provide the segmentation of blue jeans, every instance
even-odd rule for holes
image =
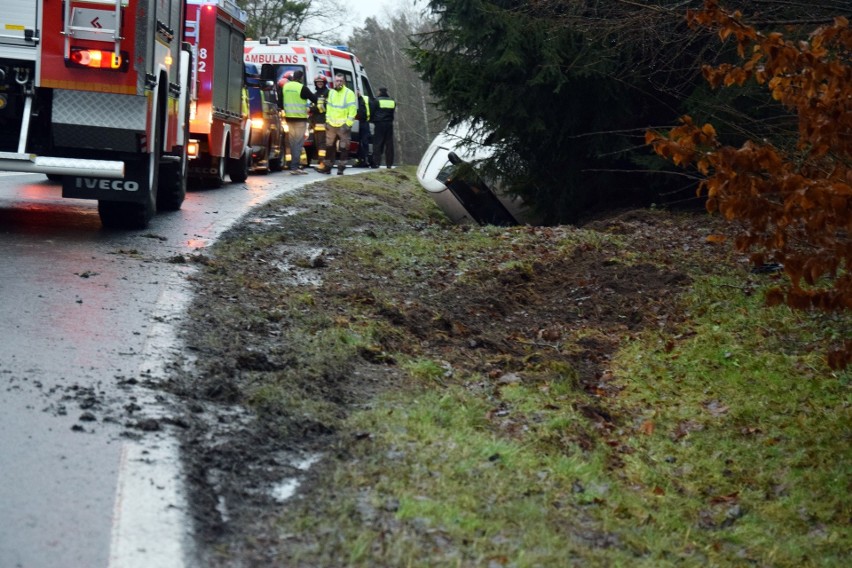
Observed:
[[[288,136],[291,154],[291,170],[295,170],[299,168],[302,149],[304,144],[305,134],[307,130],[307,121],[287,120],[288,132]]]

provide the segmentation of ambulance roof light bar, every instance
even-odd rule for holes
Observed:
[[[289,38],[287,37],[278,38],[277,40],[270,39],[267,35],[259,38],[259,43],[263,45],[275,46],[278,45],[284,45],[289,43]]]

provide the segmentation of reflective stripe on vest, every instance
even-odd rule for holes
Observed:
[[[370,121],[370,104],[369,97],[366,95],[362,95],[362,97],[366,111],[366,120]]]
[[[396,106],[395,100],[386,98],[378,98],[379,108],[386,109],[395,109],[395,104]]]
[[[345,124],[352,126],[354,122],[354,118],[357,113],[357,103],[354,92],[346,87],[342,87],[339,91],[335,89],[330,90],[327,99],[326,122],[329,126],[339,127]]]
[[[302,84],[292,80],[283,85],[283,94],[284,110],[286,118],[307,118],[307,101],[301,97]]]

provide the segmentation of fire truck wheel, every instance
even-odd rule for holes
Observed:
[[[180,157],[180,161],[165,163],[160,166],[160,177],[157,195],[157,210],[162,211],[176,211],[180,209],[182,204],[185,199],[187,187],[187,165],[188,161],[186,148],[184,147]]]
[[[247,180],[249,173],[249,167],[251,159],[251,153],[248,147],[244,149],[244,151],[240,158],[234,159],[228,159],[228,174],[232,182],[237,183],[241,183]]]
[[[158,194],[157,187],[159,176],[159,147],[156,143],[160,140],[159,132],[155,132],[155,149],[147,157],[140,160],[133,161],[127,160],[128,179],[147,180],[139,184],[148,183],[151,188],[144,202],[121,202],[98,200],[98,210],[102,224],[105,228],[116,229],[143,229],[147,227],[150,220],[155,214]]]
[[[188,150],[185,143],[181,148],[180,161],[162,164],[160,170],[160,185],[158,192],[157,209],[164,211],[176,211],[180,209],[186,195],[188,179]],[[190,118],[189,105],[186,105],[184,117],[184,126],[183,136],[185,141],[189,140],[189,130]]]
[[[204,178],[204,186],[210,188],[220,188],[224,185],[226,172],[225,167],[226,159],[223,157],[211,157],[212,166],[211,171],[215,169],[216,173],[211,177]]]
[[[150,220],[155,214],[158,202],[158,188],[160,169],[160,155],[163,144],[163,137],[162,126],[164,122],[165,107],[164,102],[164,91],[157,98],[159,102],[152,127],[153,137],[152,151],[140,160],[128,161],[128,178],[132,179],[145,180],[149,189],[146,199],[142,202],[118,202],[99,200],[98,205],[99,215],[103,226],[107,228],[124,229],[143,229],[147,227]]]

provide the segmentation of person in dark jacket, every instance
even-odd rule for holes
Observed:
[[[371,137],[370,122],[371,107],[369,98],[358,91],[358,112],[357,119],[359,122],[359,145],[355,167],[365,168],[370,167],[372,160],[372,156],[370,148],[372,142]]]
[[[372,167],[377,168],[381,165],[382,154],[384,155],[386,166],[392,168],[394,161],[394,136],[393,127],[396,105],[395,100],[388,95],[388,90],[385,86],[378,89],[378,96],[371,101],[371,120],[374,124],[373,143],[373,160]]]
[[[310,124],[313,130],[315,158],[318,164],[322,164],[326,158],[326,102],[329,92],[328,81],[324,75],[320,74],[314,79],[315,93],[317,101],[311,105]]]

